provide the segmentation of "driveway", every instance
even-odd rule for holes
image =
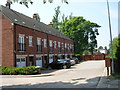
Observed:
[[[54,70],[50,71],[49,72],[45,71],[41,74],[39,75],[35,75],[19,76],[1,76],[2,78],[2,86],[5,87],[14,88],[12,87],[23,88],[96,88],[105,68],[104,60],[99,60],[101,61],[88,61],[82,62],[79,64],[75,64],[77,65],[73,66],[69,69]]]

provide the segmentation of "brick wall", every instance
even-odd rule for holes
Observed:
[[[29,56],[29,55],[33,55],[34,59],[33,64],[36,65],[36,56],[34,55],[39,54],[41,54],[43,58],[42,57],[43,61],[43,66],[45,66],[45,62],[44,64],[46,58],[48,59],[47,55],[48,53],[48,49],[50,48],[44,48],[44,44],[43,41],[44,39],[48,39],[48,43],[47,43],[49,47],[49,40],[52,40],[53,42],[53,47],[54,51],[53,52],[49,52],[49,54],[57,55],[59,54],[63,55],[65,54],[70,55],[74,54],[74,51],[72,52],[71,53],[69,49],[68,52],[65,52],[62,48],[62,51],[60,52],[58,52],[58,42],[60,42],[60,47],[62,47],[62,43],[71,44],[73,45],[73,42],[70,40],[68,40],[54,36],[49,34],[49,35],[45,33],[30,29],[30,28],[25,27],[18,25],[12,25],[12,23],[6,18],[8,17],[3,16],[2,21],[3,22],[2,25],[3,26],[2,31],[3,31],[2,34],[3,35],[2,38],[3,42],[2,40],[2,62],[3,60],[2,65],[5,66],[15,66],[16,62],[14,59],[15,57],[15,55],[27,55],[26,58],[26,64],[28,67],[30,63]],[[18,42],[19,34],[24,34],[25,48],[26,51],[22,52],[18,51],[19,50],[18,46]],[[41,38],[42,48],[42,52],[37,52],[37,39],[38,37]],[[33,38],[33,46],[29,46],[29,36],[32,36]],[[54,47],[54,41],[56,41],[56,50]],[[16,54],[14,53],[15,45],[16,47]],[[56,56],[54,56],[54,61],[56,58]],[[48,63],[49,61],[47,60],[46,62]],[[15,37],[17,38],[14,38]]]
[[[5,66],[14,66],[15,62],[14,64],[14,43],[13,45],[14,42],[13,37],[14,39],[13,31],[14,33],[13,28],[13,27],[11,23],[6,16],[2,16],[2,65]]]

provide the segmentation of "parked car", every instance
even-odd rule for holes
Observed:
[[[75,60],[75,64],[78,64],[79,62],[78,58],[76,57],[71,58],[74,60]]]
[[[46,66],[48,67],[46,68],[51,69],[62,69],[60,68],[66,69],[71,67],[70,61],[66,59],[59,59],[55,61],[54,61]]]
[[[67,60],[69,60],[71,64],[71,65],[75,65],[75,60],[71,58],[67,58]]]

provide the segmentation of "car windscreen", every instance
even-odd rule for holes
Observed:
[[[62,63],[66,60],[63,59],[59,59],[58,62]]]

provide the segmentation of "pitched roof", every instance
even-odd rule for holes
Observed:
[[[59,37],[70,40],[72,40],[63,34],[58,30],[52,27],[41,22],[39,22],[36,20],[23,14],[11,9],[9,9],[1,5],[0,6],[0,12],[2,12],[2,14],[9,18],[9,20],[13,23],[23,26],[33,29],[39,31],[53,35]]]

